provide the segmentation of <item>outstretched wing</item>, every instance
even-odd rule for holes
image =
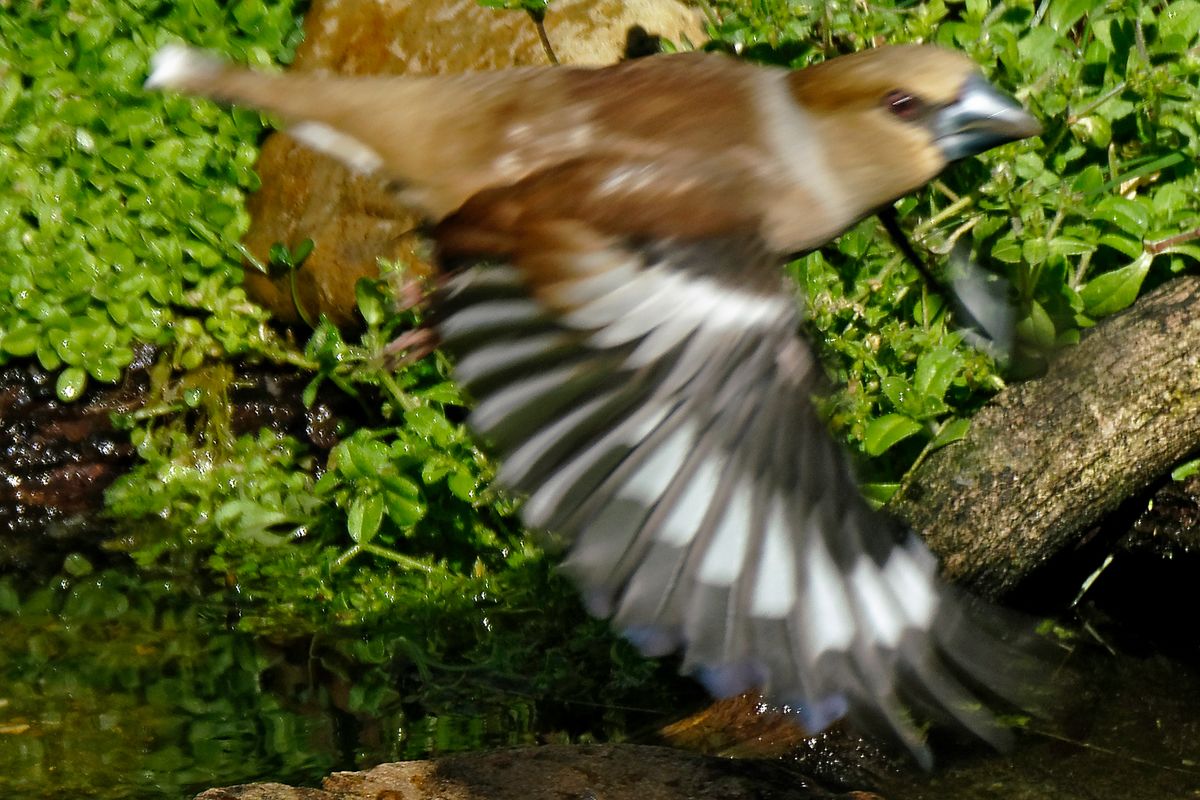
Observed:
[[[936,172],[946,159],[1037,131],[1032,119],[966,76],[967,59],[928,48],[887,49],[828,64],[797,76],[697,55],[595,71],[513,71],[482,77],[338,79],[325,76],[265,76],[225,65],[183,48],[160,52],[148,85],[181,89],[268,108],[298,121],[301,138],[365,171],[379,169],[402,181],[432,219],[443,219],[436,233],[444,258],[501,261],[502,265],[463,273],[445,294],[439,332],[458,357],[458,377],[480,400],[471,423],[504,457],[501,482],[529,495],[523,514],[530,526],[554,529],[573,540],[567,564],[596,612],[608,615],[649,653],[683,648],[687,663],[720,695],[755,687],[802,710],[815,728],[846,712],[892,730],[927,762],[929,758],[907,714],[910,707],[952,719],[996,742],[1000,734],[955,676],[995,689],[1010,652],[980,629],[962,624],[965,608],[936,581],[934,561],[919,542],[864,506],[843,457],[824,431],[808,400],[820,372],[798,331],[798,311],[778,272],[782,249],[818,246],[865,212]],[[954,89],[953,145],[931,142],[925,115],[907,127],[880,127],[876,101],[865,114],[858,101],[890,91],[895,68],[942,93]],[[859,158],[874,130],[900,159]],[[830,104],[852,116],[829,125]],[[702,125],[692,123],[697,102],[708,104]]]
[[[620,218],[623,196],[596,210],[596,198],[556,191],[557,202],[546,202],[537,178],[490,196],[477,197],[435,231],[446,260],[494,260],[456,274],[440,299],[436,326],[445,346],[457,357],[456,378],[478,400],[469,423],[501,456],[500,483],[528,496],[521,513],[527,526],[556,531],[572,541],[564,567],[577,580],[593,613],[608,617],[648,655],[683,649],[686,666],[721,697],[754,688],[802,713],[810,728],[819,729],[847,713],[873,728],[886,727],[927,764],[929,757],[908,710],[953,720],[998,745],[1005,736],[958,678],[989,685],[1007,654],[981,632],[962,623],[962,607],[937,580],[935,561],[919,540],[864,504],[844,456],[823,426],[809,399],[822,377],[811,347],[799,334],[799,306],[780,273],[781,254],[771,252],[752,227],[720,213],[721,197],[697,189],[689,199],[694,215],[729,221],[709,235],[672,236]],[[559,188],[577,172],[569,166],[554,179]],[[602,164],[575,165],[593,174]]]

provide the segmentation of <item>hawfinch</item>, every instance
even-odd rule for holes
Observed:
[[[477,401],[469,425],[502,457],[499,483],[528,497],[521,512],[526,526],[558,532],[572,542],[563,568],[577,581],[592,612],[606,616],[648,655],[682,650],[686,666],[720,697],[752,689],[799,712],[811,730],[844,716],[897,737],[925,764],[931,757],[909,713],[951,721],[996,744],[1006,736],[971,691],[1001,689],[1014,649],[967,617],[965,601],[940,583],[934,558],[916,537],[863,503],[849,466],[810,403],[823,373],[800,329],[802,313],[780,267],[789,257],[819,247],[859,220],[932,179],[951,162],[1041,130],[1029,113],[988,84],[968,57],[932,46],[882,46],[795,72],[702,53],[656,56],[599,69],[553,67],[441,76],[365,77],[260,73],[231,66],[185,47],[169,46],[157,54],[148,84],[275,112],[289,122],[291,135],[363,172],[378,172],[428,218],[443,265],[459,267],[436,302],[436,331],[457,360],[456,377]]]

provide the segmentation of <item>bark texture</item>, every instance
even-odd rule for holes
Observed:
[[[1103,321],[1078,345],[1061,352],[1047,376],[1006,389],[974,417],[966,440],[936,451],[914,471],[889,508],[921,533],[943,560],[947,576],[979,593],[993,596],[1007,591],[1058,551],[1075,543],[1083,532],[1200,447],[1200,276],[1187,276],[1163,285],[1121,314]]]

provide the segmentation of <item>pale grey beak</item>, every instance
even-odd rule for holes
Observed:
[[[937,112],[933,125],[936,142],[947,160],[952,161],[974,155],[1001,144],[1040,134],[1042,130],[1041,124],[1015,100],[997,90],[980,75],[973,75],[965,84],[958,98]]]

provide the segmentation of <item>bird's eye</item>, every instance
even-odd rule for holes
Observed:
[[[884,96],[884,106],[892,113],[903,120],[909,121],[919,118],[924,112],[926,106],[920,98],[900,90],[892,90]]]

